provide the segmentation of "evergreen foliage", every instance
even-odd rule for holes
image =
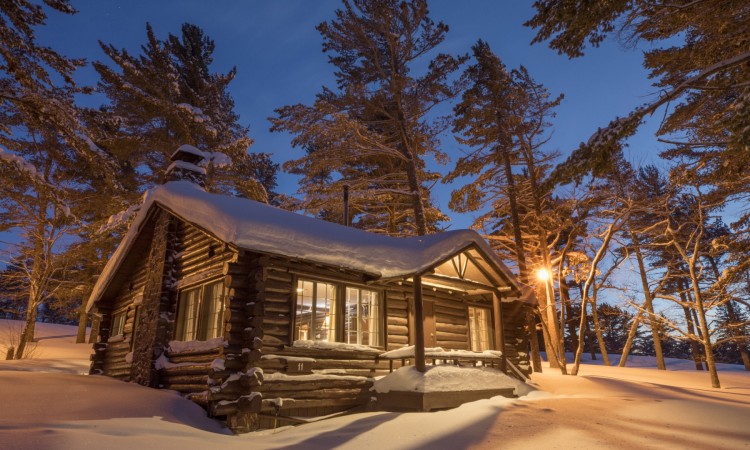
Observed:
[[[657,133],[675,146],[664,155],[670,158],[684,158],[690,161],[688,169],[705,173],[713,184],[730,187],[726,193],[730,195],[748,191],[747,178],[750,113],[747,81],[750,77],[750,29],[746,26],[750,19],[750,13],[744,0],[661,1],[633,0],[612,0],[597,2],[582,0],[538,0],[534,4],[537,14],[525,24],[537,30],[533,43],[549,41],[550,47],[572,58],[582,56],[587,45],[598,46],[606,37],[615,33],[627,44],[646,41],[653,46],[644,52],[644,64],[660,93],[658,99],[645,104],[621,119],[614,120],[571,155],[567,163],[555,176],[560,180],[580,179],[582,173],[593,171],[595,175],[611,167],[610,156],[621,151],[622,140],[633,134],[642,121],[665,105],[668,109]]]
[[[180,36],[169,34],[167,40],[158,40],[150,24],[146,26],[147,43],[141,47],[142,54],[137,56],[108,44],[100,43],[102,49],[115,65],[110,66],[103,62],[95,62],[94,66],[101,78],[97,88],[109,98],[109,104],[96,111],[88,111],[89,126],[96,132],[96,142],[128,164],[141,189],[148,188],[160,182],[170,162],[169,157],[180,145],[189,144],[207,152],[209,181],[207,186],[209,190],[242,196],[266,202],[276,183],[275,174],[277,167],[267,154],[246,152],[252,143],[248,128],[239,123],[239,117],[234,111],[234,101],[227,90],[236,73],[235,68],[224,74],[211,72],[215,44],[197,25],[183,24]],[[231,161],[227,161],[220,154],[227,155]]]
[[[439,104],[457,95],[459,85],[449,79],[466,58],[434,53],[448,31],[448,26],[429,18],[426,0],[400,1],[392,0],[373,2],[362,0],[345,0],[332,21],[321,23],[317,28],[324,40],[323,49],[329,56],[329,61],[336,69],[337,89],[323,88],[312,105],[289,105],[276,110],[272,131],[287,131],[294,135],[293,145],[306,150],[304,157],[285,163],[285,170],[303,176],[299,193],[305,196],[300,205],[307,211],[325,217],[341,210],[341,193],[344,185],[349,185],[355,226],[393,235],[422,235],[436,231],[439,222],[447,218],[433,204],[430,198],[430,185],[439,179],[439,174],[428,169],[425,163],[427,157],[444,164],[448,158],[439,148],[438,136],[447,126],[447,121],[431,119],[429,113]],[[415,67],[423,65],[430,58],[426,71],[418,75],[414,74]],[[332,214],[339,221],[342,214]]]

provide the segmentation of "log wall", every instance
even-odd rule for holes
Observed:
[[[132,264],[121,269],[124,274],[118,290],[109,298],[102,299],[96,306],[96,312],[102,317],[99,329],[99,334],[92,357],[91,374],[102,374],[126,381],[130,380],[132,361],[132,341],[137,309],[141,303],[148,273],[148,266],[144,264]],[[119,336],[111,336],[110,329],[113,314],[125,310],[126,316],[123,334]],[[152,237],[153,224],[147,224],[143,232],[149,244],[135,250],[134,257],[142,260],[146,260],[150,247],[150,241]]]

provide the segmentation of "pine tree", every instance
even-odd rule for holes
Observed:
[[[457,137],[458,142],[469,147],[469,153],[458,160],[454,169],[444,178],[443,182],[450,182],[461,176],[472,175],[475,179],[453,192],[450,207],[459,212],[476,211],[491,203],[494,207],[477,221],[486,223],[491,218],[498,218],[499,203],[507,200],[507,208],[502,208],[509,214],[514,254],[512,260],[517,261],[521,282],[528,282],[529,276],[520,222],[519,201],[513,168],[523,163],[513,136],[523,115],[517,114],[526,105],[519,105],[524,96],[516,96],[517,87],[512,75],[497,56],[493,53],[487,43],[480,40],[472,48],[476,63],[467,68],[464,74],[470,84],[462,95],[462,100],[455,108],[454,133],[461,133],[463,137]]]
[[[552,270],[551,243],[558,241],[565,228],[564,202],[554,201],[550,187],[545,183],[550,161],[555,155],[544,154],[542,148],[547,139],[548,122],[563,97],[552,98],[547,90],[535,81],[523,67],[512,71],[507,70],[498,56],[494,54],[485,42],[480,41],[472,48],[475,62],[466,69],[464,76],[468,85],[455,109],[454,132],[460,134],[457,140],[468,147],[467,154],[458,160],[455,169],[443,180],[449,182],[461,177],[471,177],[470,181],[453,192],[450,207],[458,212],[483,211],[473,226],[484,231],[495,248],[508,259],[518,261],[519,276],[523,282],[530,282],[531,268]],[[541,321],[544,332],[545,343],[551,366],[564,370],[563,337],[559,327],[554,299],[547,300],[547,291],[538,282],[539,290]]]
[[[268,195],[275,186],[275,172],[277,167],[266,154],[248,154],[247,150],[251,144],[248,128],[239,124],[239,117],[234,111],[234,102],[227,90],[236,73],[234,68],[226,74],[212,73],[211,68],[215,43],[193,24],[183,24],[180,36],[169,35],[165,41],[158,40],[151,26],[147,25],[147,43],[141,48],[142,54],[137,56],[103,43],[101,47],[114,64],[113,68],[102,62],[95,62],[94,66],[101,77],[97,88],[108,97],[109,103],[97,111],[88,111],[89,126],[96,131],[96,142],[139,171],[131,171],[143,189],[159,184],[170,162],[169,157],[180,145],[189,144],[208,153],[209,190],[248,197],[262,201],[268,201]],[[264,174],[265,185],[254,177],[260,173]],[[221,154],[230,157],[228,162]]]
[[[300,191],[304,196],[302,207],[313,213],[340,210],[340,193],[345,183],[350,186],[354,211],[360,218],[354,224],[391,234],[427,234],[436,230],[438,222],[446,218],[432,203],[429,184],[439,179],[439,174],[427,170],[424,159],[431,158],[442,164],[447,158],[439,148],[438,136],[448,124],[444,121],[430,119],[430,112],[439,104],[458,94],[458,85],[448,79],[466,58],[439,54],[432,57],[426,70],[419,76],[412,74],[444,39],[449,27],[428,17],[427,0],[397,1],[344,0],[333,21],[321,23],[317,28],[324,40],[323,50],[329,54],[329,62],[336,67],[337,90],[324,88],[311,106],[299,104],[277,108],[271,131],[286,131],[294,135],[293,145],[306,150],[306,155],[285,164],[285,170],[303,175]]]
[[[38,309],[49,299],[53,299],[65,281],[66,261],[60,255],[64,241],[78,225],[76,200],[93,179],[105,186],[116,184],[117,165],[109,155],[90,141],[73,100],[75,94],[87,91],[76,86],[72,79],[75,69],[83,64],[82,60],[69,59],[36,42],[34,29],[47,21],[45,7],[29,1],[19,0],[0,4],[0,133],[0,230],[13,230],[22,240],[2,258],[15,268],[2,274],[13,279],[14,285],[23,298],[26,321],[15,356],[22,357],[26,351],[26,344],[34,339],[34,323]],[[44,3],[57,12],[71,14],[76,12],[66,0],[49,0]]]
[[[747,149],[750,144],[750,88],[746,85],[750,75],[750,32],[747,26],[750,15],[745,0],[662,1],[634,0],[616,0],[601,2],[578,0],[539,0],[534,3],[536,15],[525,24],[537,30],[534,42],[549,41],[550,47],[572,58],[582,56],[587,44],[596,47],[609,35],[616,34],[627,44],[645,40],[652,46],[644,52],[644,64],[660,93],[659,98],[643,105],[622,118],[614,120],[571,155],[567,165],[555,174],[561,179],[580,178],[581,174],[592,171],[597,174],[612,168],[612,155],[621,151],[621,141],[635,132],[642,121],[662,107],[668,108],[657,134],[675,146],[665,156],[686,158],[691,161],[689,170],[698,171],[731,196],[747,192],[750,185],[746,176],[750,162]]]
[[[0,214],[3,226],[17,231],[22,238],[5,260],[6,264],[12,264],[16,270],[9,274],[24,297],[25,323],[15,355],[18,360],[26,356],[26,345],[34,339],[35,324],[40,307],[50,300],[58,298],[58,294],[67,282],[66,275],[69,263],[62,254],[66,240],[72,235],[81,222],[76,218],[77,205],[87,200],[82,196],[91,170],[72,147],[65,142],[56,130],[45,124],[38,124],[39,129],[27,122],[25,128],[26,134],[4,142],[15,156],[22,158],[28,169],[20,175],[11,176],[14,169],[5,165],[0,165],[0,186],[4,195],[0,200]]]

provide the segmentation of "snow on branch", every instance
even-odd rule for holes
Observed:
[[[126,209],[109,217],[107,223],[101,226],[96,232],[96,234],[102,234],[117,228],[123,227],[133,219],[135,215],[141,208],[146,199],[147,194],[144,194],[140,203],[132,205]]]
[[[46,185],[48,184],[47,182],[39,172],[34,165],[25,160],[22,156],[11,153],[0,147],[0,160],[3,160],[12,165],[16,166],[18,170],[24,172],[36,180]]]
[[[215,167],[224,167],[232,165],[233,161],[229,156],[224,153],[220,152],[204,152],[204,156],[205,158],[204,163],[209,164],[209,163]]]
[[[205,114],[202,109],[199,108],[187,103],[180,103],[176,105],[177,108],[190,114],[194,122],[198,123],[202,123],[207,121],[210,119]]]
[[[73,218],[70,207],[56,195],[58,188],[48,182],[35,166],[20,155],[12,153],[0,147],[0,160],[14,167],[22,173],[27,175],[33,182],[42,186],[46,189],[50,190],[51,196],[57,208],[67,217]]]

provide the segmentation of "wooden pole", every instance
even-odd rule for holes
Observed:
[[[501,294],[493,291],[493,306],[494,312],[493,316],[494,320],[494,335],[496,348],[502,352],[501,363],[501,369],[503,372],[507,372],[506,355],[506,349],[504,335]]]
[[[415,315],[415,366],[418,371],[423,373],[426,371],[425,362],[424,325],[423,300],[422,293],[422,281],[420,275],[414,275],[413,280]]]

